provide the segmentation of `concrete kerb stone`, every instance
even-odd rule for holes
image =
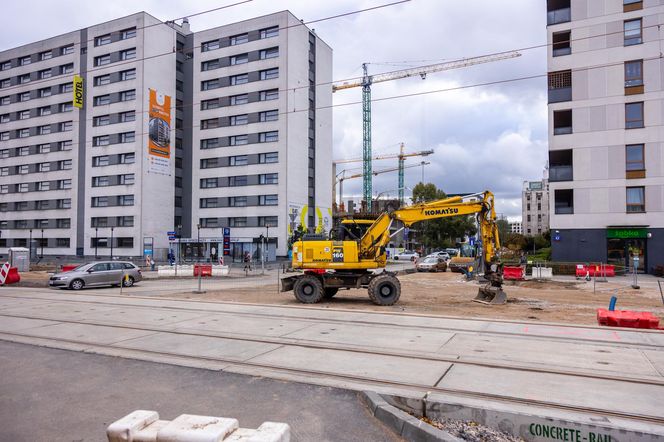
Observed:
[[[397,434],[403,437],[407,440],[428,442],[431,441],[442,441],[457,442],[462,440],[432,426],[388,403],[383,396],[371,391],[365,391],[361,393],[361,398],[375,417],[390,428]]]

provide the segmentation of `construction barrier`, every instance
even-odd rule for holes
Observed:
[[[4,263],[0,268],[0,285],[7,285],[16,283],[20,282],[20,275],[17,267],[10,267],[8,263]]]
[[[212,276],[212,265],[204,264],[195,264],[194,267],[193,273],[195,277],[198,276],[207,277]]]
[[[523,280],[525,275],[524,274],[524,269],[521,267],[504,267],[503,270],[503,278],[506,280]]]
[[[597,264],[589,265],[577,264],[576,269],[576,278],[593,277],[615,277],[615,265],[603,265]]]
[[[107,429],[107,435],[109,442],[186,442],[196,441],[201,442],[212,442],[227,440],[253,442],[290,442],[290,428],[288,424],[271,422],[265,422],[256,429],[239,428],[239,423],[237,419],[183,414],[171,421],[159,420],[159,415],[156,411],[137,410],[110,425]]]
[[[553,277],[553,269],[550,267],[532,267],[532,278],[535,279],[552,279]]]
[[[645,329],[659,329],[659,318],[648,312],[621,310],[617,310],[597,309],[597,320],[599,325],[618,327],[636,328]]]
[[[165,265],[157,267],[157,273],[159,277],[189,277],[198,276],[198,273],[194,274],[195,265],[180,265],[176,266]],[[229,266],[218,266],[216,265],[212,266],[208,265],[211,269],[211,275],[207,276],[227,276],[229,273]],[[205,276],[205,269],[202,275]]]
[[[62,267],[61,271],[64,272],[69,272],[79,266],[75,264],[68,264],[66,265],[62,265]]]

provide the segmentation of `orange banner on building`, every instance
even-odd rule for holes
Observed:
[[[149,111],[148,146],[149,172],[171,175],[171,148],[170,144],[171,96],[159,94],[156,90],[149,89]]]

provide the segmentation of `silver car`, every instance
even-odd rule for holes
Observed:
[[[75,290],[79,290],[85,287],[108,285],[113,286],[118,286],[122,283],[124,287],[130,287],[142,280],[141,270],[137,266],[130,262],[122,261],[103,261],[101,262],[87,263],[79,266],[69,271],[57,273],[50,277],[49,282],[49,287],[69,288]]]

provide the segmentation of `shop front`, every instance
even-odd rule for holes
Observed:
[[[638,258],[637,263],[637,271],[644,274],[648,268],[647,255],[648,229],[639,227],[619,227],[617,228],[607,228],[607,260],[608,264],[616,265],[617,269],[626,268],[629,272],[633,272],[634,258]]]
[[[269,238],[269,241],[263,238],[230,238],[230,254],[223,257],[223,238],[216,238],[186,239],[182,238],[171,241],[170,246],[174,259],[181,264],[189,264],[202,262],[217,264],[222,256],[225,264],[243,262],[245,254],[249,253],[253,262],[260,262],[264,254],[266,262],[275,260],[278,243],[277,238]]]

